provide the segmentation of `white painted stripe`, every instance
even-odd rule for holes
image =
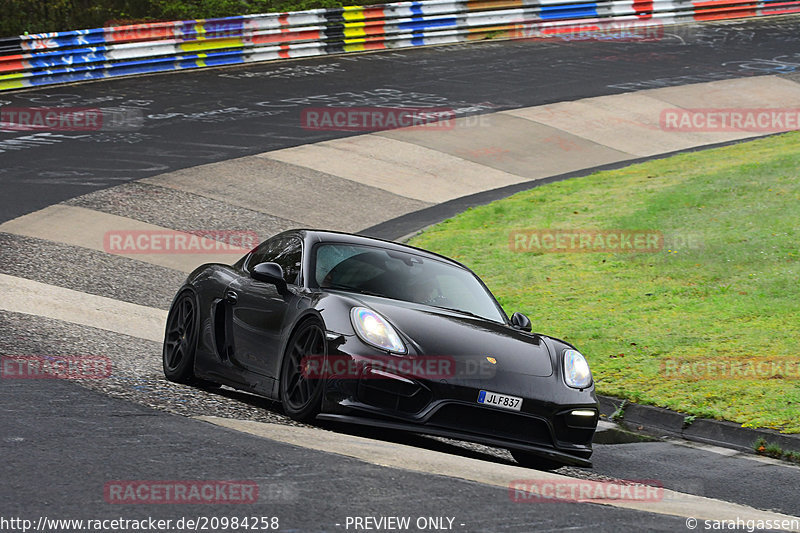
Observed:
[[[506,489],[513,480],[535,480],[539,482],[575,482],[575,478],[552,473],[473,459],[401,444],[375,440],[313,428],[291,426],[207,416],[195,417],[210,423],[293,445],[354,458],[376,465],[469,480]],[[798,519],[792,516],[758,510],[751,507],[699,496],[665,490],[662,501],[628,501],[609,499],[597,499],[580,501],[667,515],[695,518],[699,520],[730,520],[733,516],[743,520]]]
[[[738,133],[708,133],[668,131],[662,128],[660,122],[661,112],[677,107],[654,97],[656,93],[646,93],[613,95],[570,102],[563,102],[528,108],[507,111],[503,113],[543,124],[637,157],[643,157],[741,138],[749,135]]]
[[[483,116],[457,118],[455,128],[435,134],[429,131],[407,129],[386,131],[379,135],[440,151],[457,158],[468,160],[484,170],[483,189],[490,189],[503,185],[490,179],[488,171],[501,172],[520,177],[520,181],[531,180],[630,159],[630,154],[610,149],[601,143],[592,142],[580,137],[569,134],[556,127],[548,126],[502,113]]]
[[[427,202],[438,203],[475,193],[524,181],[529,179],[479,164],[439,151],[416,144],[390,138],[380,135],[370,134],[301,146],[265,153],[260,156],[312,169],[385,190],[395,194]],[[424,127],[414,131],[421,135],[439,136],[445,133],[434,128],[426,131]],[[392,131],[403,132],[410,130],[402,129]]]
[[[59,204],[23,216],[0,225],[0,231],[24,236],[43,239],[66,244],[110,253],[105,244],[106,235],[110,232],[142,232],[133,235],[143,235],[145,246],[151,245],[165,248],[166,238],[174,239],[176,235],[183,235],[186,239],[198,237],[189,234],[128,218],[101,212],[90,209]],[[247,252],[243,249],[222,253],[195,253],[191,251],[198,248],[187,248],[179,252],[165,250],[161,253],[112,253],[122,256],[188,273],[204,263],[217,263],[232,264]],[[219,245],[217,241],[201,238],[199,242],[201,247],[212,250]],[[154,232],[155,236],[164,236],[159,245],[153,238],[153,234],[145,232]],[[207,228],[192,228],[192,230],[202,231]]]
[[[771,75],[769,76],[748,77],[647,90],[643,94],[680,107],[689,108],[710,108],[714,109],[725,108],[747,109],[780,108],[793,110],[800,106],[800,84],[790,80]]]
[[[291,165],[262,156],[249,156],[219,163],[213,163],[144,179],[140,182],[182,191],[212,199],[232,205],[282,218],[296,223],[296,227],[312,227],[353,232],[426,207],[430,204],[391,194],[386,191],[301,166]]]
[[[0,301],[0,309],[5,311],[35,315],[110,331],[139,338],[158,342],[162,341],[167,315],[166,311],[81,292],[22,278],[0,274],[0,294],[4,295]]]

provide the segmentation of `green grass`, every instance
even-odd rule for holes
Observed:
[[[800,464],[800,452],[788,450],[784,450],[781,446],[775,443],[770,443],[763,438],[757,439],[753,446],[755,453],[766,456],[784,460]]]
[[[467,264],[482,277],[508,312],[521,311],[531,316],[536,331],[565,339],[574,344],[589,358],[599,393],[669,408],[694,416],[730,420],[751,427],[769,427],[789,433],[800,433],[800,380],[779,373],[745,379],[691,374],[669,379],[663,370],[664,361],[706,362],[710,360],[732,362],[797,361],[800,347],[800,131],[716,149],[686,154],[542,186],[487,205],[471,209],[420,234],[410,244],[445,254]],[[661,231],[665,236],[691,234],[702,247],[668,246],[656,253],[523,253],[511,251],[509,238],[511,231],[536,228],[603,229],[641,229]]]

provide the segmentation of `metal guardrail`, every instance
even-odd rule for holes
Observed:
[[[563,37],[653,39],[658,37],[658,28],[675,23],[800,13],[800,0],[610,0],[590,2],[582,0],[426,0],[413,2],[240,16],[216,19],[165,22],[26,35],[0,40],[0,91],[28,87],[148,73],[342,53],[501,38],[508,39]]]

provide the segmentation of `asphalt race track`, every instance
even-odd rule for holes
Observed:
[[[58,380],[0,380],[0,451],[5,463],[0,488],[0,518],[161,518],[249,515],[279,518],[281,532],[357,531],[345,521],[354,516],[450,517],[455,531],[688,531],[685,514],[590,504],[528,504],[511,502],[508,489],[489,482],[492,469],[535,478],[538,474],[517,468],[506,452],[431,438],[328,426],[318,430],[344,451],[364,439],[374,442],[374,454],[329,453],[288,437],[262,438],[257,431],[236,431],[196,417],[209,416],[311,430],[286,419],[276,404],[228,389],[212,392],[171,384],[161,379],[159,339],[125,334],[74,322],[0,310],[0,354],[105,354],[113,360],[119,375],[102,383],[75,384]],[[453,107],[465,116],[641,90],[731,79],[800,72],[800,17],[676,27],[657,42],[494,42],[304,60],[134,78],[0,94],[2,105],[98,107],[129,117],[125,124],[106,124],[101,131],[37,133],[0,130],[0,223],[69,200],[69,206],[88,210],[103,202],[113,212],[170,226],[169,210],[195,209],[195,218],[279,228],[288,221],[257,212],[250,220],[213,202],[173,193],[164,204],[148,198],[140,184],[109,188],[187,168],[350,135],[302,128],[301,110],[315,106]],[[590,479],[659,480],[667,490],[708,498],[707,507],[732,519],[749,508],[800,517],[800,469],[722,449],[663,441],[596,446],[593,469],[561,468],[559,474]],[[27,279],[57,300],[61,294],[52,287],[85,292],[123,304],[143,306],[159,317],[186,274],[181,269],[102,254],[86,248],[0,231],[1,274]],[[259,486],[259,502],[248,505],[114,505],[104,501],[104,485],[112,480],[254,480]],[[432,472],[423,460],[452,465],[453,457],[470,467]],[[337,190],[317,190],[318,194],[336,197]],[[417,206],[409,199],[405,212]]]
[[[664,39],[654,42],[494,42],[315,59],[107,81],[0,95],[0,101],[15,106],[77,106],[124,109],[143,122],[131,124],[129,132],[112,129],[98,133],[56,133],[32,140],[12,143],[22,132],[0,132],[0,182],[5,193],[0,201],[0,222],[87,192],[177,169],[333,138],[343,133],[304,130],[300,125],[300,110],[309,105],[398,105],[410,107],[428,105],[457,108],[481,105],[488,112],[630,91],[749,76],[795,72],[799,63],[797,17],[696,26],[666,27]]]

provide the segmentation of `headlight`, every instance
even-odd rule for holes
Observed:
[[[592,382],[592,375],[588,363],[582,354],[576,350],[569,349],[564,351],[563,357],[564,361],[564,376],[566,384],[571,387],[581,389],[589,387]]]
[[[401,354],[406,354],[406,347],[393,327],[379,314],[369,309],[362,307],[356,307],[351,310],[351,319],[354,329],[357,334],[364,342],[390,352]]]

